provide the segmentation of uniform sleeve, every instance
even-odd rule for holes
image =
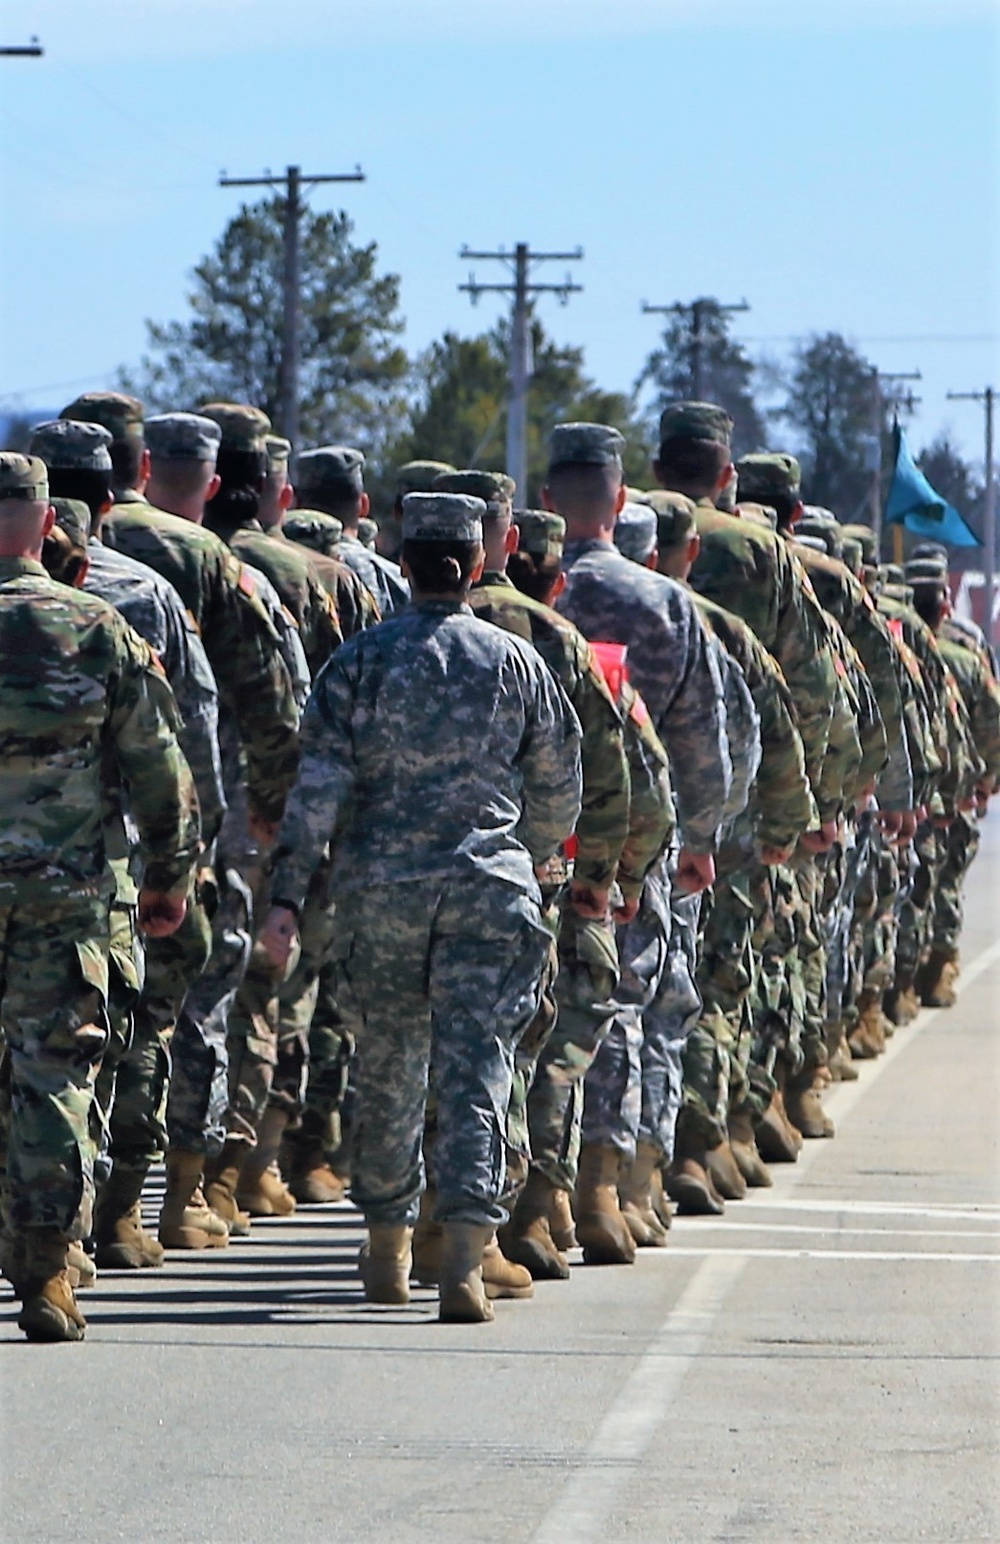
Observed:
[[[789,693],[779,667],[761,647],[762,667],[758,685],[754,694],[761,725],[762,758],[756,785],[760,814],[759,839],[764,846],[786,848],[803,833],[819,825],[819,818],[806,773],[804,748],[797,727]]]
[[[779,568],[779,600],[776,632],[772,651],[782,669],[795,707],[798,726],[805,750],[808,775],[814,787],[818,781],[830,734],[833,710],[838,695],[836,671],[824,615],[804,574],[783,542],[777,542]]]
[[[581,725],[582,805],[577,827],[577,852],[574,864],[574,877],[599,889],[609,888],[614,878],[629,829],[630,776],[620,716],[603,682],[586,659],[581,661],[576,683],[570,698]]]
[[[174,892],[185,889],[200,851],[200,817],[193,776],[176,738],[180,722],[175,698],[162,670],[144,641],[123,623],[121,638],[121,668],[109,694],[108,747],[128,791],[129,809],[139,832],[145,887],[162,892]]]
[[[914,807],[912,766],[903,721],[903,704],[895,658],[895,648],[885,620],[876,612],[867,594],[859,587],[860,592],[847,631],[867,672],[876,697],[886,734],[888,758],[878,782],[879,807],[888,811],[906,811]]]
[[[526,728],[518,759],[523,782],[523,809],[517,833],[536,866],[547,861],[577,826],[582,801],[581,730],[577,715],[561,687],[540,659],[526,661],[525,704]]]
[[[746,808],[761,759],[761,743],[760,720],[744,673],[738,661],[724,650],[721,644],[713,640],[720,670],[723,676],[727,735],[732,765],[732,784],[725,810],[726,821],[731,821]]]
[[[630,771],[631,793],[628,834],[619,864],[617,880],[626,901],[636,901],[641,894],[646,877],[676,833],[676,816],[671,787],[667,753],[656,735],[643,700],[631,689],[627,689],[625,697],[626,713],[625,739]]]
[[[318,676],[302,719],[298,776],[287,802],[274,850],[270,891],[273,902],[287,904],[301,910],[312,874],[332,838],[340,816],[356,782],[357,770],[351,725],[355,693],[354,674],[346,669],[344,661],[335,656]]]

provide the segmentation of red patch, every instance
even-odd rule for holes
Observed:
[[[256,596],[256,592],[254,582],[248,572],[243,568],[241,568],[238,584],[240,589],[251,598]]]

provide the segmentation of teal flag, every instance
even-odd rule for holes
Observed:
[[[893,477],[883,518],[887,524],[903,524],[911,533],[958,547],[973,547],[982,545],[959,512],[937,493],[927,478],[914,461],[904,434],[897,421],[893,427],[896,451]]]

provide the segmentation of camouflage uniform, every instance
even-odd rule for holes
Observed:
[[[304,504],[319,503],[328,497],[352,499],[363,493],[363,470],[365,459],[361,451],[345,446],[324,446],[300,454],[297,476]],[[375,598],[382,616],[386,618],[407,604],[409,599],[409,587],[396,562],[364,545],[352,531],[344,530],[337,545],[336,557],[357,575]]]
[[[147,647],[110,606],[51,581],[40,564],[28,559],[0,558],[4,813],[0,838],[0,930],[4,963],[3,1026],[10,1063],[10,1110],[4,1211],[14,1229],[49,1228],[76,1238],[89,1233],[95,1152],[89,1124],[96,1077],[107,1043],[109,905],[113,883],[107,866],[102,825],[107,768],[101,757],[109,752],[115,772],[128,786],[131,812],[139,829],[146,886],[163,892],[185,889],[200,838],[194,784],[176,741],[177,712],[167,684]]]
[[[344,990],[340,1006],[358,1044],[352,1192],[371,1223],[413,1222],[422,1181],[420,1152],[429,1068],[438,1101],[437,1183],[439,1219],[499,1224],[505,1124],[516,1043],[533,1018],[550,938],[542,923],[532,865],[547,861],[575,823],[580,808],[579,725],[560,690],[531,647],[478,620],[459,602],[427,600],[345,644],[318,679],[304,722],[302,768],[276,848],[272,892],[275,902],[301,908],[316,856],[342,820],[334,845],[332,888],[340,906],[336,952]],[[409,499],[404,518],[416,538],[480,539],[482,503],[456,495]]]

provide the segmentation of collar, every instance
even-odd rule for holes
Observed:
[[[502,571],[486,570],[479,581],[473,587],[473,592],[485,588],[501,587],[511,589],[515,587],[507,574]]]

